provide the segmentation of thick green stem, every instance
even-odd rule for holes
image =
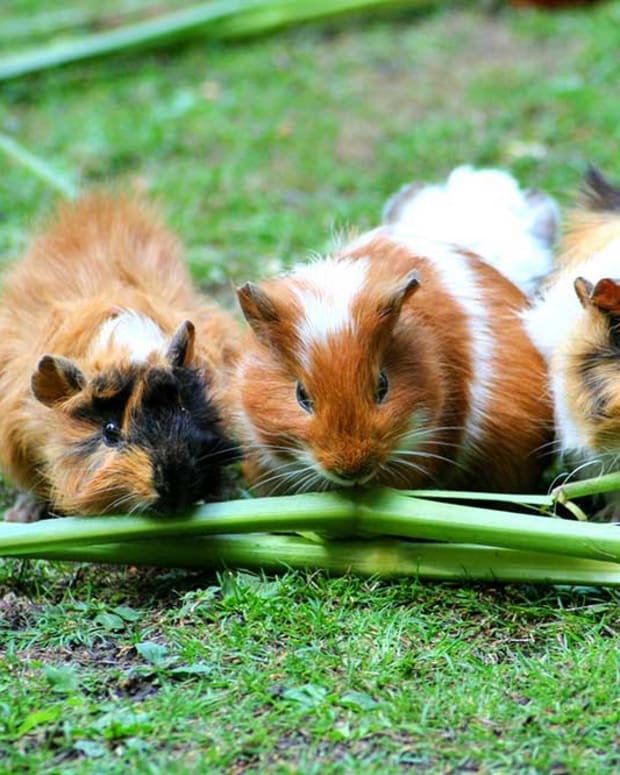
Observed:
[[[596,495],[620,490],[620,472],[615,472],[596,477],[582,480],[573,481],[554,488],[551,494],[554,500],[561,503],[576,498]]]
[[[285,25],[356,11],[404,5],[402,0],[324,0],[310,3],[297,0],[214,0],[154,18],[43,48],[34,49],[0,59],[0,81],[79,61],[83,61],[110,54],[132,52],[159,47],[180,39],[202,36],[218,39],[265,33]]]
[[[401,495],[394,491],[384,490],[366,494],[358,499],[357,527],[369,533],[450,542],[462,542],[620,562],[620,530],[613,526],[531,516],[520,513],[444,503]]]
[[[518,506],[552,507],[554,500],[551,494],[515,494],[463,491],[429,490],[400,490],[399,492],[405,495],[421,498],[427,498],[431,499],[482,502],[508,503]]]
[[[419,543],[381,538],[370,540],[336,540],[316,543],[297,536],[267,535],[223,535],[190,539],[140,541],[100,546],[69,547],[23,555],[35,558],[43,555],[48,559],[209,569],[231,567],[277,572],[287,568],[304,569],[321,569],[334,574],[354,573],[367,576],[420,578],[451,581],[475,580],[509,582],[620,586],[620,568],[617,564],[562,556],[470,545]]]
[[[319,530],[323,532],[350,533],[354,531],[354,503],[348,498],[337,493],[324,493],[274,498],[251,499],[207,504],[199,507],[190,515],[182,517],[126,516],[88,517],[71,517],[43,521],[33,524],[0,523],[0,556],[19,556],[35,550],[39,555],[60,547],[154,538],[169,542],[170,537],[186,537],[224,533],[241,533],[267,531],[308,531]]]

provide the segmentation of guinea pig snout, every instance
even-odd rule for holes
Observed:
[[[155,485],[158,496],[157,500],[153,507],[155,511],[166,514],[180,513],[189,507],[203,496],[201,478],[194,466],[185,461],[171,459],[159,463],[156,467]]]
[[[343,486],[351,486],[364,484],[373,479],[377,471],[377,465],[374,459],[368,458],[358,459],[331,461],[327,461],[322,467],[327,478],[334,482]]]

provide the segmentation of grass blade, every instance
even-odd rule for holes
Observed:
[[[77,194],[77,187],[69,180],[55,170],[42,159],[33,154],[9,136],[0,132],[0,150],[4,151],[12,160],[22,165],[40,179],[67,198],[75,198]]]
[[[222,535],[196,539],[152,540],[107,545],[58,548],[43,554],[47,559],[209,569],[232,567],[275,572],[288,568],[311,570],[321,569],[340,576],[349,573],[386,578],[395,577],[409,577],[448,581],[470,580],[500,582],[620,586],[620,566],[614,563],[473,545],[417,543],[392,539],[327,541],[322,543],[309,541],[299,536],[265,535]],[[24,556],[38,558],[42,553],[34,552]]]

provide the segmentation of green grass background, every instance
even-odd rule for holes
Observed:
[[[327,578],[321,573],[285,573],[272,579],[237,572],[208,574],[0,560],[0,773],[287,773],[460,772],[609,773],[620,770],[619,595],[613,592]],[[544,187],[568,206],[588,160],[620,179],[620,2],[585,11],[541,12],[510,9],[491,15],[479,5],[302,28],[226,46],[197,42],[155,53],[74,66],[0,85],[0,130],[13,136],[79,184],[139,190],[160,201],[170,223],[182,235],[195,278],[231,304],[230,283],[263,276],[325,247],[339,228],[374,226],[386,196],[411,178],[439,179],[460,162],[508,167],[527,185]],[[49,24],[58,25],[57,40],[76,30],[101,29],[126,9],[182,7],[184,3],[111,0],[105,3],[65,1],[60,9],[42,0],[5,0],[0,9],[0,54],[49,39]],[[14,260],[56,203],[56,193],[4,157],[0,185],[0,258]],[[32,21],[50,13],[41,29]]]

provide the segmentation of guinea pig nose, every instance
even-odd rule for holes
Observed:
[[[356,483],[365,481],[373,475],[375,468],[373,464],[369,462],[365,462],[357,465],[345,468],[337,468],[333,470],[335,474],[342,479]]]

